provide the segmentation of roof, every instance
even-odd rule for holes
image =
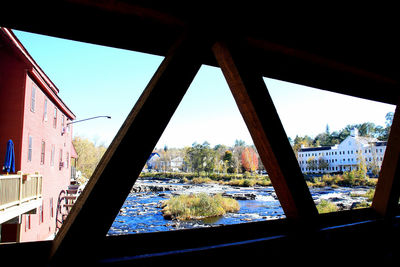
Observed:
[[[301,152],[317,151],[322,151],[329,150],[333,147],[329,146],[324,146],[322,147],[318,147],[302,148],[298,151]]]
[[[152,157],[158,156],[160,159],[160,155],[156,152],[155,152],[151,153],[151,154],[148,159],[148,160],[152,160],[154,158]]]
[[[22,60],[24,60],[32,68],[27,70],[29,75],[40,87],[59,109],[67,116],[72,120],[76,118],[74,114],[58,95],[59,90],[56,86],[40,67],[36,62],[18,39],[11,30],[0,26],[0,34],[5,37],[6,42],[15,49]]]
[[[379,142],[375,142],[375,146],[387,146],[387,141],[377,141]]]
[[[356,140],[359,142],[365,145],[369,145],[370,144],[379,141],[375,138],[371,137],[359,136],[358,136],[357,135]]]
[[[382,5],[382,10],[376,5],[369,7],[363,5],[363,13],[348,6],[330,6],[329,10],[316,7],[309,8],[303,3],[299,6],[291,4],[291,10],[285,5],[281,6],[263,3],[262,7],[251,1],[211,1],[205,0],[195,4],[191,1],[187,2],[123,0],[110,1],[72,0],[46,1],[28,1],[5,1],[3,8],[9,15],[0,17],[0,25],[12,28],[65,38],[164,56],[177,38],[189,29],[197,29],[198,37],[204,39],[219,34],[242,36],[243,46],[253,61],[260,69],[263,76],[369,99],[395,104],[400,92],[399,61],[400,57],[399,40],[393,32],[397,32],[398,18],[395,6]],[[203,64],[217,66],[216,61],[211,51],[203,57]],[[35,14],[35,23],[32,23],[31,18],[28,14]],[[386,15],[377,19],[379,12]],[[63,10],[63,12],[48,12],[52,10]],[[375,88],[379,88],[378,95]]]

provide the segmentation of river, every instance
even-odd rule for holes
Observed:
[[[138,180],[133,190],[129,195],[109,231],[107,235],[116,235],[163,231],[201,227],[208,227],[222,225],[235,224],[255,221],[280,219],[285,217],[284,213],[276,196],[273,187],[251,187],[247,188],[213,184],[190,185],[180,183],[176,181],[154,180]],[[236,198],[239,202],[240,208],[239,212],[235,213],[229,213],[223,216],[214,218],[208,218],[203,220],[187,221],[167,220],[163,218],[160,206],[162,201],[166,200],[172,195],[198,193],[198,192],[219,193]],[[322,198],[336,203],[341,209],[350,209],[356,203],[362,202],[366,198],[360,197],[354,197],[350,196],[351,193],[364,194],[369,188],[329,188],[315,188],[310,189],[313,199],[317,204]]]

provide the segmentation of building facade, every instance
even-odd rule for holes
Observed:
[[[69,186],[71,177],[71,158],[77,156],[72,144],[72,125],[67,124],[75,119],[75,115],[62,100],[58,95],[59,90],[29,54],[10,29],[0,28],[0,162],[3,164],[7,141],[11,139],[14,143],[15,161],[15,170],[25,174],[39,173],[42,177],[41,186],[41,195],[36,200],[41,200],[38,206],[26,213],[19,214],[12,220],[1,222],[1,242],[19,242],[43,240],[50,238],[54,235],[59,194]],[[7,178],[5,173],[1,173],[4,179]],[[7,210],[0,210],[4,214]]]
[[[379,141],[375,138],[359,136],[357,129],[353,129],[348,137],[338,145],[333,146],[302,148],[298,151],[298,163],[303,173],[308,174],[333,173],[339,173],[347,171],[357,170],[361,162],[366,165],[368,174],[374,176],[380,170],[386,148],[387,142],[383,141]]]

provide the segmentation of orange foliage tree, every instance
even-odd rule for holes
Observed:
[[[252,148],[248,147],[246,147],[243,151],[241,157],[242,165],[245,170],[251,172],[255,172],[258,168],[258,158],[257,154]]]

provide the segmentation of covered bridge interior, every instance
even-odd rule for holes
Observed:
[[[400,164],[399,55],[398,20],[393,7],[359,6],[355,8],[340,6],[325,8],[320,7],[260,5],[261,1],[190,1],[182,3],[165,1],[91,0],[25,1],[14,0],[2,2],[0,24],[4,27],[163,56],[164,60],[145,89],[99,164],[90,181],[55,239],[51,241],[0,245],[0,253],[4,262],[25,261],[29,263],[59,265],[77,263],[76,257],[84,256],[78,262],[94,265],[123,264],[135,265],[172,264],[176,266],[194,264],[282,263],[293,262],[314,265],[325,263],[371,263],[394,264],[399,262],[399,222]],[[202,64],[220,67],[224,75],[268,173],[285,214],[285,219],[210,228],[106,237],[108,231],[158,140]],[[325,214],[318,213],[280,120],[262,77],[268,77],[371,100],[397,105],[386,152],[371,208]],[[155,106],[162,111],[147,124]],[[121,164],[131,167],[130,171],[120,168]]]

